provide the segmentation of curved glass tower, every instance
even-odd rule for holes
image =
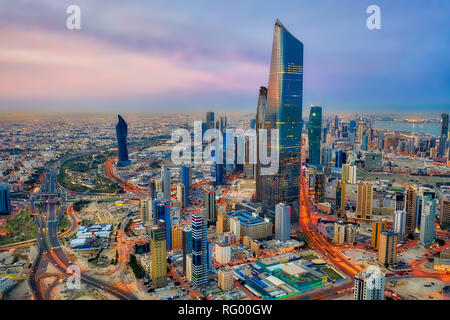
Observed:
[[[123,167],[129,165],[130,163],[128,156],[127,143],[127,125],[123,118],[119,115],[118,116],[118,122],[116,126],[116,130],[118,145],[118,155],[119,159],[118,162],[118,166]]]
[[[264,129],[279,129],[278,145],[279,151],[279,170],[277,174],[270,176],[263,176],[263,210],[273,218],[275,205],[282,202],[291,206],[293,210],[290,221],[297,221],[300,195],[301,135],[303,76],[303,44],[297,39],[277,20],[275,24],[267,99],[264,125]]]

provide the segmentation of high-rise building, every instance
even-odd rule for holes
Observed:
[[[260,87],[257,107],[256,120],[256,133],[257,155],[257,162],[255,166],[255,173],[256,195],[256,201],[262,202],[262,190],[261,164],[259,152],[259,143],[260,139],[259,134],[260,130],[264,128],[264,124],[265,114],[267,102],[267,87]]]
[[[407,214],[406,219],[406,229],[405,231],[407,235],[414,234],[416,226],[415,221],[416,223],[416,216],[415,218],[416,210],[416,205],[417,201],[416,196],[416,192],[414,188],[407,188],[406,193],[405,206],[405,210]]]
[[[176,225],[175,224],[172,228],[171,234],[172,238],[172,249],[182,249],[183,245],[183,230],[180,226]]]
[[[326,179],[325,174],[321,173],[316,173],[318,174],[315,174],[314,186],[314,190],[315,204],[320,203],[324,201],[326,184]]]
[[[336,245],[351,244],[357,243],[356,242],[356,226],[350,223],[346,223],[342,221],[336,221],[334,225],[334,240],[333,240]]]
[[[311,106],[308,128],[309,155],[309,164],[313,166],[320,166],[320,150],[321,144],[322,122],[322,108],[319,106]]]
[[[182,183],[176,185],[176,198],[177,200],[180,204],[181,208],[184,208],[186,204],[185,198],[186,194],[185,193],[185,188],[184,184],[180,184]]]
[[[337,150],[336,152],[335,150],[335,167],[339,168],[343,167],[341,166],[346,163],[347,159],[347,154],[345,151],[341,150]]]
[[[240,222],[238,217],[232,217],[229,219],[230,225],[230,232],[234,234],[237,242],[240,242],[240,234],[241,236],[240,227]]]
[[[193,264],[193,255],[192,253],[185,255],[185,272],[186,278],[189,283],[192,283],[192,279],[193,273],[192,274]]]
[[[192,236],[192,229],[189,227],[187,227],[183,229],[182,234],[182,239],[183,259],[183,270],[184,274],[187,274],[186,267],[187,266],[186,262],[187,256],[191,254],[192,252],[193,241]]]
[[[182,165],[181,168],[181,182],[184,186],[184,199],[185,201],[184,206],[187,207],[189,206],[190,184],[191,186],[191,168],[190,166]]]
[[[395,264],[397,259],[397,250],[398,236],[396,232],[390,231],[382,231],[380,235],[379,252],[378,258],[379,262],[387,266],[390,265]]]
[[[346,217],[345,210],[346,190],[346,184],[344,181],[340,180],[337,182],[336,191],[336,195],[335,206],[336,216],[342,218]]]
[[[290,239],[290,219],[291,207],[284,204],[284,203],[280,203],[276,205],[275,210],[275,239],[282,241],[286,241]]]
[[[167,228],[163,220],[159,220],[156,225],[152,227],[150,235],[151,241],[151,253],[152,261],[151,259],[152,273],[152,284],[154,288],[160,288],[166,286],[167,282],[167,270],[166,249],[166,245],[165,228]]]
[[[217,240],[215,247],[215,255],[216,261],[220,264],[226,264],[230,262],[231,260],[231,246],[228,244],[218,241]]]
[[[406,211],[402,210],[398,210],[394,212],[393,219],[393,231],[397,233],[400,240],[402,240],[405,238],[406,232],[407,219],[407,215]]]
[[[435,201],[428,196],[426,196],[423,203],[421,219],[420,236],[419,243],[421,246],[425,246],[429,245],[435,241],[436,230],[435,229]]]
[[[147,226],[152,226],[154,222],[153,217],[153,202],[152,198],[148,197],[150,198],[141,199],[140,201],[140,205],[141,217],[144,225]]]
[[[171,250],[171,227],[172,223],[171,222],[170,201],[164,201],[160,199],[155,199],[153,202],[153,215],[154,223],[156,224],[159,220],[163,220],[165,223],[166,238],[167,250]]]
[[[6,215],[10,213],[12,209],[11,203],[11,199],[9,190],[8,185],[4,184],[5,185],[0,185],[0,214],[2,215]]]
[[[207,249],[207,228],[206,221],[203,220],[201,216],[197,214],[192,214],[192,237],[193,241],[192,256],[192,281],[195,286],[201,286],[207,283]]]
[[[222,234],[229,231],[229,224],[228,215],[226,212],[226,210],[220,210],[219,208],[217,215],[216,231],[218,235]]]
[[[443,197],[441,201],[440,214],[440,223],[441,227],[450,225],[450,197],[446,196],[448,197]]]
[[[374,183],[371,181],[365,181],[357,184],[357,192],[356,215],[357,218],[367,219],[371,219],[372,215],[373,205],[373,191]]]
[[[381,231],[383,231],[384,227],[382,222],[380,221],[374,221],[376,222],[372,222],[371,242],[371,247],[376,250],[380,249],[379,248],[380,239]]]
[[[385,276],[381,271],[379,267],[371,265],[365,271],[360,273],[355,276],[354,285],[354,300],[384,300]]]
[[[333,150],[330,148],[323,148],[321,152],[321,165],[325,167],[329,166],[330,162],[332,161],[333,154]]]
[[[415,222],[416,228],[420,229],[421,219],[422,210],[423,204],[423,196],[418,195],[416,198],[416,205]]]
[[[215,195],[215,191],[211,189],[209,190],[205,190],[204,195],[204,201],[206,212],[207,221],[211,223],[215,223],[216,221],[216,212]]]
[[[206,115],[206,129],[214,129],[215,127],[214,116],[214,112],[207,112]]]
[[[229,291],[233,289],[234,285],[234,271],[231,267],[227,266],[226,267],[220,268],[218,271],[218,287],[223,291]]]
[[[277,20],[275,24],[267,99],[264,129],[278,129],[278,139],[279,171],[273,175],[264,175],[262,179],[263,189],[263,212],[273,219],[275,214],[275,205],[282,202],[292,207],[291,222],[298,221],[300,190],[300,176],[302,105],[303,81],[303,44],[297,39]],[[268,149],[271,149],[271,138],[268,137]]]
[[[126,123],[124,119],[119,115],[118,116],[118,122],[116,126],[116,132],[118,144],[118,167],[122,167],[126,166],[130,164],[130,161],[128,155],[127,142],[127,138],[128,128]]]
[[[342,180],[350,184],[356,184],[356,165],[344,164],[342,166]]]
[[[439,146],[438,155],[441,157],[445,155],[446,144],[448,139],[448,133],[449,127],[448,129],[449,118],[449,114],[445,113],[441,115],[441,132],[439,142]]]
[[[366,151],[368,150],[368,135],[363,135],[361,141],[361,150]]]
[[[396,211],[400,210],[404,210],[405,208],[405,196],[403,192],[396,192],[395,195],[395,209]]]
[[[161,169],[161,174],[162,190],[164,195],[164,199],[167,201],[168,199],[170,202],[171,198],[171,182],[170,171],[167,167],[163,165]]]
[[[156,183],[154,179],[152,179],[149,183],[148,189],[149,197],[149,198],[154,199],[156,199]]]

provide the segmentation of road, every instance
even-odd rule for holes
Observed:
[[[56,179],[56,172],[50,171],[46,173],[41,189],[42,193],[48,195],[48,202],[42,202],[42,214],[36,215],[37,235],[37,241],[39,249],[37,257],[33,265],[29,280],[30,287],[36,298],[40,300],[45,298],[44,293],[43,284],[39,279],[39,275],[45,272],[49,263],[51,263],[61,272],[68,277],[66,270],[72,263],[59,243],[58,232],[58,226],[59,220],[65,210],[65,198],[57,210]],[[100,281],[90,276],[84,272],[80,272],[80,277],[81,281],[94,287],[102,290],[120,299],[127,300],[133,300],[137,299],[133,294],[126,292],[111,285]]]

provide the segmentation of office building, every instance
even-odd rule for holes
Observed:
[[[6,215],[10,213],[12,211],[11,200],[9,189],[7,184],[3,184],[5,185],[0,185],[0,214],[2,215]]]
[[[171,250],[171,227],[172,225],[171,220],[171,216],[170,201],[164,201],[160,199],[155,199],[153,202],[153,215],[154,223],[156,224],[159,220],[163,220],[165,222],[166,238],[167,250]]]
[[[218,241],[217,240],[215,247],[215,256],[217,263],[222,264],[226,264],[230,262],[231,260],[231,246],[228,244]]]
[[[325,167],[329,166],[330,162],[332,161],[333,154],[333,150],[330,148],[323,148],[321,152],[321,165]]]
[[[407,219],[407,215],[406,211],[402,210],[398,210],[394,212],[393,219],[393,231],[397,233],[398,235],[399,240],[403,240],[407,234],[406,231]]]
[[[172,228],[171,234],[172,238],[172,248],[173,250],[178,249],[182,249],[183,247],[183,230],[180,226],[176,225],[175,224]]]
[[[435,241],[436,232],[435,227],[435,201],[431,199],[432,198],[428,197],[424,197],[424,201],[422,209],[421,221],[420,234],[419,244],[422,246],[427,246],[431,244]]]
[[[378,261],[384,265],[388,266],[396,263],[397,259],[397,250],[398,236],[396,232],[390,231],[381,231],[380,238],[379,248]]]
[[[346,217],[345,210],[346,190],[346,182],[341,180],[337,181],[336,192],[335,209],[336,215],[337,217],[342,218]]]
[[[356,184],[356,165],[344,164],[342,166],[342,180],[349,184]]]
[[[164,196],[164,200],[171,200],[171,180],[170,171],[166,166],[162,166],[161,171],[161,175],[162,189]]]
[[[229,231],[229,223],[228,214],[226,213],[226,209],[222,207],[224,209],[220,209],[218,210],[216,227],[216,231],[218,235],[222,234]]]
[[[448,138],[448,129],[449,115],[445,113],[441,115],[441,132],[439,140],[439,146],[438,155],[441,157],[445,155],[446,146]]]
[[[208,246],[207,241],[207,228],[206,221],[203,220],[201,216],[197,214],[192,214],[192,237],[193,241],[192,256],[192,281],[195,286],[201,286],[207,283]]]
[[[262,202],[262,192],[261,161],[259,153],[260,153],[259,146],[260,137],[259,136],[260,130],[264,128],[264,124],[265,114],[267,102],[267,87],[260,87],[257,107],[256,122],[256,132],[257,154],[257,162],[255,166],[255,172],[256,194],[256,202]]]
[[[192,178],[191,171],[192,173],[191,168],[190,166],[182,165],[181,168],[181,182],[184,186],[184,207],[188,207],[189,206],[189,202],[190,190]]]
[[[234,235],[237,242],[240,242],[240,235],[241,237],[240,228],[240,222],[238,218],[239,217],[232,217],[229,219],[230,227],[230,232]]]
[[[164,221],[160,220],[152,227],[150,235],[151,241],[151,254],[152,286],[155,288],[160,288],[166,286],[167,280],[167,271],[166,248],[166,244],[165,229],[166,227]]]
[[[282,203],[280,203],[276,205],[275,210],[275,239],[282,241],[286,241],[290,239],[290,216],[291,210],[290,206],[288,206]]]
[[[321,173],[317,173],[316,175],[315,173],[314,188],[314,200],[316,204],[319,203],[324,202],[325,197],[326,179],[325,174]]]
[[[309,155],[309,165],[314,166],[320,166],[320,149],[321,145],[322,123],[322,108],[319,106],[311,106],[308,128]]]
[[[243,210],[235,211],[229,214],[230,220],[230,227],[231,231],[235,234],[238,240],[238,236],[237,232],[238,232],[241,237],[248,236],[252,239],[258,240],[261,239],[266,238],[272,235],[272,221],[268,218],[262,218],[255,213],[251,213],[247,211]],[[235,226],[239,223],[239,227]]]
[[[153,215],[153,202],[152,198],[148,197],[150,198],[141,199],[140,202],[140,206],[141,216],[144,226],[152,226],[154,222]]]
[[[118,165],[119,167],[123,167],[128,165],[131,163],[128,156],[127,142],[127,138],[128,128],[126,123],[124,119],[119,115],[118,116],[118,122],[116,126],[116,131],[118,146]]]
[[[186,261],[188,254],[189,256],[192,252],[192,245],[193,247],[192,238],[192,231],[191,227],[187,227],[183,229],[182,234],[182,240],[183,260],[183,271],[186,275],[186,271],[187,261]]]
[[[351,244],[355,244],[356,242],[356,226],[350,223],[346,223],[341,221],[337,221],[334,225],[334,238],[333,240],[334,244],[338,245]]]
[[[192,283],[192,279],[193,273],[192,274],[193,264],[193,255],[192,253],[185,255],[185,272],[186,278],[189,283]]]
[[[206,212],[206,217],[208,222],[211,223],[215,224],[216,222],[216,212],[215,195],[215,191],[211,189],[207,190],[205,190],[204,195],[204,201]]]
[[[303,44],[298,40],[277,20],[274,29],[272,53],[264,125],[265,130],[278,129],[278,143],[279,165],[277,173],[273,175],[266,175],[262,176],[263,192],[263,213],[273,218],[275,214],[275,205],[282,202],[292,207],[291,222],[298,221],[300,190],[300,173],[302,113],[303,77]],[[271,139],[268,139],[267,149],[271,149]]]
[[[185,198],[186,194],[185,193],[185,188],[184,184],[180,184],[182,183],[176,185],[176,198],[177,200],[180,204],[180,208],[185,208],[186,203]]]
[[[223,291],[229,291],[233,289],[234,285],[234,271],[231,267],[227,266],[227,267],[220,268],[218,272],[218,287]]]
[[[385,230],[384,229],[384,226],[382,222],[380,221],[374,221],[376,222],[372,222],[371,242],[371,247],[376,250],[379,250],[379,246],[381,231]]]
[[[440,226],[443,227],[450,225],[450,197],[446,196],[448,197],[444,197],[441,199],[440,216]]]
[[[215,112],[207,112],[206,115],[206,129],[213,129],[215,128],[214,113]]]
[[[357,218],[367,219],[371,219],[372,215],[373,205],[373,189],[374,183],[371,181],[365,181],[357,184],[357,192],[356,215]]]
[[[405,206],[405,210],[407,214],[406,219],[406,235],[413,235],[415,231],[416,226],[415,221],[416,223],[416,216],[415,218],[416,211],[416,207],[417,201],[416,196],[416,192],[414,188],[407,188],[406,193]]]
[[[381,271],[379,267],[371,265],[363,272],[361,272],[355,276],[354,285],[354,300],[384,300],[385,279],[385,275]]]
[[[347,155],[345,151],[341,150],[337,150],[335,153],[335,167],[338,168],[342,168],[342,165],[345,164],[346,164],[347,159]]]

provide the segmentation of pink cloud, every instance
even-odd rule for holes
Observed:
[[[5,98],[65,99],[76,98],[121,97],[119,96],[174,94],[178,92],[201,92],[207,90],[253,92],[268,76],[268,66],[243,60],[231,55],[224,61],[216,60],[205,61],[204,66],[181,60],[183,53],[169,52],[165,55],[150,54],[142,51],[135,51],[84,35],[82,30],[59,33],[5,28],[0,30],[0,83],[0,97]]]

